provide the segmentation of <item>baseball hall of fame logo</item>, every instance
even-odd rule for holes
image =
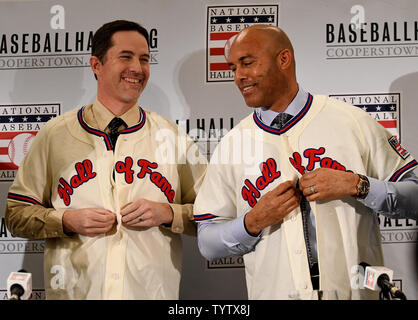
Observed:
[[[278,25],[278,5],[245,5],[241,6],[207,6],[207,26],[206,59],[206,82],[218,82],[233,81],[234,76],[227,63],[226,58],[230,47],[237,33],[249,26],[259,24]]]
[[[401,140],[400,135],[401,130],[400,125],[400,93],[380,93],[376,94],[341,94],[329,95],[333,97],[358,107],[369,113],[374,119],[384,127],[399,141]]]
[[[36,134],[46,122],[60,114],[60,104],[54,103],[48,104],[28,104],[0,105],[0,181],[13,181],[16,172],[25,155],[28,151]]]

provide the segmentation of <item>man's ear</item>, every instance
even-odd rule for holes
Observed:
[[[285,70],[289,68],[291,66],[292,62],[292,52],[288,49],[284,49],[280,51],[276,58],[276,62],[279,68],[283,70]]]
[[[101,70],[102,63],[101,62],[98,57],[94,56],[91,56],[89,61],[90,63],[91,68],[96,77],[100,74]]]

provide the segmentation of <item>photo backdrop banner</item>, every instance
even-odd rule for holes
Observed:
[[[250,112],[233,82],[233,76],[226,63],[225,57],[235,34],[247,26],[260,23],[279,26],[288,34],[294,46],[299,86],[312,93],[330,95],[364,109],[391,132],[408,152],[418,158],[418,89],[418,2],[414,0],[349,0],[290,0],[274,1],[220,0],[214,1],[168,0],[61,0],[55,1],[39,0],[1,1],[0,6],[0,217],[0,299],[8,299],[6,281],[10,272],[25,269],[33,274],[33,299],[44,299],[43,270],[44,241],[13,237],[5,225],[4,212],[8,191],[18,168],[36,133],[50,119],[71,110],[93,102],[96,94],[96,82],[89,65],[92,35],[97,28],[110,20],[125,19],[139,22],[150,31],[151,77],[139,103],[143,108],[157,112],[181,125],[209,157],[221,136],[218,131],[228,131]],[[183,273],[180,292],[180,299],[247,299],[242,256],[208,262],[199,254],[195,237],[183,236],[184,244]],[[394,281],[410,299],[418,299],[418,268],[417,221],[410,219],[390,219],[380,216],[379,220],[386,266],[394,270]],[[362,274],[354,267],[352,285],[361,285]]]

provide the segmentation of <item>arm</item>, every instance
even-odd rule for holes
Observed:
[[[53,208],[51,202],[53,169],[54,159],[50,158],[49,147],[55,143],[49,138],[55,134],[50,132],[57,123],[59,119],[47,123],[37,134],[30,149],[19,167],[16,177],[9,191],[5,217],[6,225],[13,235],[33,239],[40,239],[70,236],[74,232],[90,236],[107,232],[113,225],[116,220],[115,215],[109,212],[103,214],[103,210],[97,209],[70,210]]]
[[[371,208],[378,213],[390,218],[407,218],[417,220],[418,218],[418,177],[412,172],[408,172],[397,182],[389,182],[377,180],[378,179],[369,178],[370,184],[370,191],[368,195],[364,200],[359,201]]]
[[[48,160],[48,128],[51,122],[43,127],[34,138],[32,145],[28,152],[25,156],[18,170],[13,183],[10,188],[7,201],[5,213],[5,220],[7,227],[14,236],[33,239],[39,239],[50,238],[60,236],[65,236],[62,224],[62,216],[65,210],[56,210],[48,205],[48,200],[47,198],[50,193],[50,175],[47,164]]]
[[[41,239],[72,236],[73,232],[91,237],[109,232],[116,222],[116,215],[107,210],[101,209],[62,210],[56,210],[52,208],[47,208],[41,205],[25,205],[9,200],[7,204],[5,219],[7,227],[14,236],[32,239]]]
[[[198,243],[201,254],[206,258],[210,260],[233,255],[241,255],[253,250],[255,246],[261,238],[262,230],[267,227],[281,222],[285,216],[299,206],[300,202],[300,194],[296,189],[292,182],[288,181],[281,184],[261,197],[253,209],[246,214],[230,221],[217,223],[210,221],[199,222],[198,231]]]
[[[212,221],[203,221],[198,223],[198,244],[200,252],[206,259],[211,260],[218,258],[238,255],[242,255],[253,250],[255,246],[261,238],[262,233],[255,237],[249,234],[246,230],[244,222],[245,214],[235,219],[224,223],[216,223]]]
[[[388,182],[368,177],[370,184],[370,190],[365,199],[359,199],[360,202],[377,212],[391,218],[408,218],[417,219],[418,209],[418,179],[411,171],[402,177],[398,182]],[[308,201],[327,200],[338,199],[347,196],[355,196],[357,193],[357,186],[359,179],[358,174],[325,168],[321,168],[305,174],[300,180],[300,187]],[[314,186],[315,193],[312,193],[311,186]]]
[[[184,132],[180,131],[179,136],[186,140],[187,148],[185,153],[180,160],[181,164],[179,166],[179,174],[181,186],[181,204],[170,204],[173,214],[173,222],[167,226],[175,233],[182,233],[193,236],[196,236],[197,227],[194,218],[194,203],[202,184],[207,169],[208,163],[206,157],[202,154],[194,141]]]
[[[62,237],[66,236],[63,229],[62,222],[62,216],[65,210],[56,210],[52,208],[46,208],[41,205],[26,205],[14,201],[8,200],[6,208],[5,217],[6,226],[14,236],[32,239],[41,239],[58,237]]]

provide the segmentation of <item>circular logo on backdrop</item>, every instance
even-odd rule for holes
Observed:
[[[22,133],[17,135],[10,141],[10,142],[8,146],[8,155],[12,163],[19,167],[25,155],[28,151],[32,143],[35,136],[36,135],[34,135],[30,133]]]

